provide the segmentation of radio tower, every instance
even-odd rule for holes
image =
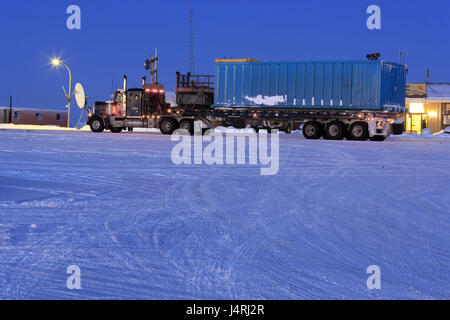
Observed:
[[[195,70],[194,51],[194,34],[193,15],[193,9],[192,0],[190,0],[190,34],[189,38],[190,54],[190,73],[193,74],[194,74]]]

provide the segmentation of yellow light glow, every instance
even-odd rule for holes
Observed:
[[[437,112],[428,112],[428,116],[431,117],[437,117]]]
[[[55,58],[51,60],[52,65],[56,67],[60,65],[61,63],[61,61],[59,59]]]
[[[411,103],[409,109],[411,114],[412,113],[424,113],[424,104],[422,103]]]

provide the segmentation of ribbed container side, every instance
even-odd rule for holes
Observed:
[[[216,63],[216,72],[215,107],[256,107],[312,109],[358,109],[379,110],[384,109],[386,105],[390,107],[404,108],[406,79],[404,66],[398,64],[375,61],[319,61],[315,62],[262,62],[240,63]]]

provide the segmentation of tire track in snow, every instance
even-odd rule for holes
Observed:
[[[212,292],[216,292],[215,297],[224,298],[236,297],[240,289],[236,287],[236,282],[232,280],[234,275],[233,268],[243,255],[250,256],[249,252],[256,252],[259,246],[258,239],[248,240],[237,248],[230,248],[228,243],[221,237],[232,229],[239,230],[239,225],[235,223],[233,219],[226,215],[221,215],[213,199],[206,201],[205,197],[206,191],[210,185],[214,185],[214,177],[199,176],[188,179],[180,179],[166,195],[166,206],[173,214],[173,219],[183,221],[193,232],[196,236],[196,248],[190,248],[190,254],[188,258],[189,266],[178,266],[180,271],[185,273],[188,277],[188,288],[194,298],[203,298],[208,291],[206,297],[210,297]],[[206,238],[194,230],[210,230],[204,233],[215,236],[212,238]],[[201,253],[210,255],[201,263],[197,262]]]

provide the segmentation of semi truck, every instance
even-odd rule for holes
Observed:
[[[184,129],[194,135],[195,124],[199,124],[201,129],[213,128],[217,126],[233,126],[240,129],[250,126],[257,131],[262,129],[283,131],[289,133],[301,126],[306,139],[349,140],[365,140],[382,141],[391,134],[390,125],[400,113],[405,113],[406,69],[404,65],[378,60],[290,62],[265,62],[249,59],[216,59],[215,75],[195,75],[177,73],[176,92],[176,107],[166,103],[164,87],[158,83],[146,84],[144,78],[142,88],[136,89],[127,89],[125,76],[123,88],[116,92],[112,101],[96,103],[93,113],[89,115],[88,122],[93,132],[100,132],[106,129],[117,133],[127,128],[131,131],[134,127],[159,128],[163,134],[171,134],[178,128]]]

